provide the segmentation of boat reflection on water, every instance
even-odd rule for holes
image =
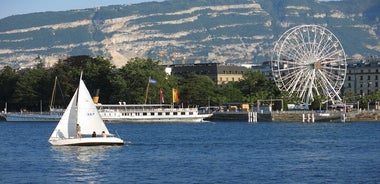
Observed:
[[[51,149],[51,154],[52,158],[56,161],[56,166],[59,167],[60,172],[58,177],[65,182],[66,181],[74,181],[78,182],[85,181],[87,182],[92,181],[100,182],[101,181],[107,181],[107,178],[105,178],[104,172],[108,172],[107,167],[104,163],[111,157],[110,153],[122,149],[122,147],[114,146],[53,146]]]

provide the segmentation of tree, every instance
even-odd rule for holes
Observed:
[[[194,73],[192,73],[180,79],[179,80],[179,87],[180,85],[179,91],[180,89],[179,95],[180,103],[181,101],[184,105],[185,106],[193,106],[195,105],[206,106],[209,104],[209,100],[213,97],[215,96],[216,86],[214,82],[207,76],[202,75],[198,75]]]
[[[243,103],[244,101],[244,96],[240,90],[237,86],[237,82],[230,82],[225,85],[221,86],[217,89],[217,96],[213,102],[219,105],[222,105],[223,103],[232,102],[238,102]]]
[[[145,102],[145,96],[149,79],[149,78],[158,81],[154,84],[150,84],[148,90],[148,103],[159,103],[159,98],[157,97],[159,93],[159,89],[164,89],[169,90],[171,85],[171,80],[167,80],[168,78],[163,67],[159,65],[159,61],[155,61],[151,59],[133,58],[117,72],[117,74],[112,83],[112,87],[117,88],[112,95],[112,100],[119,99],[126,100],[127,103],[133,103],[140,104]]]
[[[15,103],[17,103],[21,106],[18,108],[23,108],[36,111],[40,109],[40,104],[41,100],[46,110],[50,101],[51,96],[46,94],[51,94],[52,89],[54,80],[51,76],[51,72],[43,68],[39,68],[29,70],[22,74],[16,84],[16,87],[12,97]]]
[[[246,98],[246,101],[251,103],[255,102],[260,99],[267,99],[279,97],[280,93],[278,89],[273,82],[268,80],[261,72],[255,72],[251,70],[249,70],[243,74],[243,79],[239,81],[237,85],[243,94]]]
[[[11,67],[7,66],[5,66],[0,72],[0,104],[4,104],[7,102],[12,102],[12,95],[14,92],[16,87],[15,83],[16,84],[19,79],[19,77],[15,71]]]

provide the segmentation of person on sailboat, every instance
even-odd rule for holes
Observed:
[[[92,137],[96,137],[96,132],[94,131],[93,130]]]
[[[105,131],[102,131],[102,137],[104,137],[104,138],[108,136],[106,134]]]
[[[77,138],[81,138],[81,128],[79,124],[77,124],[76,127],[77,134]]]

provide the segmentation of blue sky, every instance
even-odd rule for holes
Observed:
[[[163,0],[0,0],[0,19],[13,15],[24,14],[37,12],[54,11],[62,11],[74,9],[80,9],[91,8],[95,7],[112,5],[127,4],[134,4],[143,2],[160,1],[165,1]],[[332,1],[330,0],[320,0],[323,1]]]
[[[55,11],[61,11],[75,9],[80,9],[111,5],[126,4],[134,4],[143,2],[158,1],[164,1],[162,0],[0,0],[0,19],[13,15],[32,13],[36,12]]]

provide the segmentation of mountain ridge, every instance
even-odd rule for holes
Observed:
[[[46,12],[12,16],[0,20],[0,66],[9,65],[16,67],[30,67],[42,60],[48,66],[68,56],[79,55],[103,55],[110,58],[117,67],[125,64],[129,58],[140,57],[148,57],[161,60],[165,63],[197,62],[258,63],[270,59],[271,51],[276,40],[288,29],[294,26],[304,24],[314,24],[321,25],[332,31],[341,42],[348,56],[357,58],[380,54],[379,24],[380,20],[380,2],[368,0],[360,1],[337,1],[323,2],[312,0],[297,1],[293,0],[207,0],[196,0],[192,1],[182,0],[169,0],[161,2],[148,2],[132,5],[116,5],[87,9],[56,12]]]

